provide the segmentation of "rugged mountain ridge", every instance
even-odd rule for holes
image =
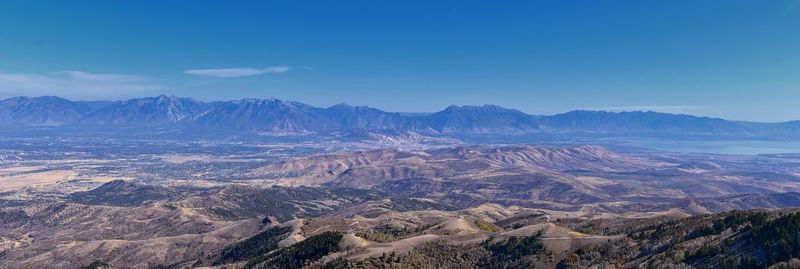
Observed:
[[[28,125],[57,125],[68,124],[77,122],[93,110],[92,106],[86,103],[80,102],[75,102],[58,97],[50,96],[44,96],[35,98],[23,97],[16,97],[7,99],[0,101],[0,123],[5,124]]]
[[[800,121],[777,123],[762,123],[735,121],[714,118],[651,112],[626,112],[576,111],[548,116],[529,115],[518,110],[491,105],[475,106],[451,106],[439,112],[428,114],[407,114],[388,112],[364,106],[336,105],[326,108],[315,107],[298,102],[275,99],[247,99],[213,102],[203,102],[192,99],[164,95],[120,101],[104,101],[96,102],[74,101],[52,96],[34,97],[17,97],[0,100],[0,125],[19,127],[42,126],[151,127],[159,126],[211,131],[232,131],[274,135],[328,134],[353,131],[409,131],[427,135],[473,135],[477,134],[500,135],[540,133],[667,136],[736,136],[759,137],[790,137],[800,135]]]
[[[163,96],[134,99],[124,101],[118,101],[102,107],[84,116],[79,122],[80,124],[99,125],[122,125],[147,126],[173,124],[184,121],[190,121],[207,111],[208,105],[190,98],[182,98]]]

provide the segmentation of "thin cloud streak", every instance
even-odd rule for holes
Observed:
[[[211,69],[193,69],[182,71],[186,74],[209,77],[222,78],[230,78],[252,76],[270,73],[283,73],[288,72],[290,68],[287,66],[272,66],[274,67],[256,68],[245,67],[243,68],[233,68]]]
[[[9,96],[24,95],[28,96],[49,95],[56,95],[69,98],[94,99],[128,97],[135,95],[147,94],[167,88],[147,77],[134,75],[93,73],[81,71],[60,71],[40,74],[32,73],[10,73],[0,72],[0,95]]]

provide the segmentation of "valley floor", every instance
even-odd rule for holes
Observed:
[[[119,141],[114,147],[86,150],[92,143],[75,141],[47,149],[20,142],[8,144],[19,149],[0,151],[0,258],[3,268],[409,268],[669,268],[696,267],[741,268],[792,265],[800,254],[797,214],[790,207],[800,207],[800,161],[793,156],[773,155],[745,156],[629,151],[623,153],[592,145],[558,147],[534,145],[452,145],[399,149],[363,144],[336,144],[329,148],[299,143],[281,143],[242,145],[231,142],[163,142],[160,150],[140,146],[144,141]]]

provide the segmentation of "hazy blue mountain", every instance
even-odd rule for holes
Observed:
[[[517,110],[504,108],[494,105],[472,106],[460,106],[452,105],[442,111],[426,116],[420,118],[422,122],[422,128],[428,128],[441,133],[521,133],[537,131],[538,127],[536,117],[529,115]]]
[[[112,102],[108,101],[78,102],[56,97],[16,97],[0,101],[0,124],[19,126],[64,125],[121,126],[167,126],[204,131],[226,131],[281,135],[310,134],[328,134],[355,131],[374,131],[378,130],[416,133],[426,135],[453,134],[511,134],[544,133],[663,136],[705,136],[770,137],[788,138],[800,136],[800,121],[777,123],[755,123],[714,118],[651,112],[619,112],[577,111],[547,116],[534,116],[515,110],[492,105],[474,106],[452,106],[435,113],[421,114],[388,112],[364,106],[336,105],[326,108],[319,108],[297,102],[275,99],[246,99],[206,103],[187,98],[159,96]]]
[[[80,121],[82,124],[99,125],[121,125],[148,126],[167,125],[189,120],[190,121],[199,116],[208,109],[207,105],[190,98],[180,98],[172,96],[163,96],[140,98],[124,101],[114,102],[106,105],[83,117]]]
[[[543,117],[538,119],[544,131],[563,132],[611,133],[622,134],[672,134],[705,135],[728,134],[745,135],[754,133],[758,126],[751,123],[723,120],[723,119],[651,112],[618,112],[584,111],[580,110],[566,113]]]
[[[378,109],[364,106],[352,106],[345,104],[338,104],[325,109],[324,116],[337,124],[342,128],[365,130],[405,130],[417,125],[417,121],[410,117],[397,113],[386,112]]]
[[[217,128],[233,130],[241,130],[272,134],[307,134],[336,129],[339,125],[324,116],[323,109],[310,106],[302,103],[275,99],[242,99],[240,100],[213,103],[209,111],[191,123],[192,127],[199,128]]]
[[[94,109],[93,105],[72,101],[58,97],[50,96],[43,96],[41,97],[16,97],[7,99],[0,101],[0,124],[27,125],[59,125],[73,123],[79,120]]]
[[[783,133],[796,134],[800,134],[800,121],[790,121],[788,122],[770,123],[764,124],[766,123],[750,123],[756,125],[757,125],[762,132],[771,133]]]

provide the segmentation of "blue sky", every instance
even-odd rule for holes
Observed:
[[[291,99],[322,107],[338,103],[372,106],[390,111],[437,111],[451,104],[497,104],[535,114],[552,114],[574,109],[651,110],[714,116],[742,120],[777,121],[800,119],[800,0],[735,1],[369,1],[0,1],[0,97],[23,95],[57,95],[75,99],[117,99],[163,94],[192,97],[201,100],[223,100],[250,97]]]

